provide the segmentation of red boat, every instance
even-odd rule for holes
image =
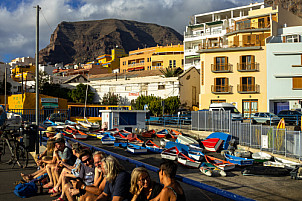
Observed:
[[[156,136],[159,138],[165,138],[169,133],[170,132],[166,129],[164,129],[156,133]]]
[[[235,168],[235,164],[231,163],[227,161],[222,160],[217,158],[205,155],[206,156],[204,156],[207,162],[210,163],[220,169],[225,170],[229,170]]]
[[[119,132],[112,135],[116,138],[128,139],[127,138],[127,137],[122,134]]]
[[[224,140],[222,140],[218,138],[212,138],[202,141],[203,144],[206,150],[213,152],[216,152],[219,148],[221,145],[223,141]]]
[[[68,136],[66,137],[71,137],[75,139],[87,139],[88,135],[85,133],[74,128],[68,126],[65,128],[65,132],[64,130],[63,135]]]
[[[176,139],[178,135],[182,135],[182,133],[173,129],[171,129],[170,134],[172,138]]]
[[[150,138],[154,137],[156,133],[155,130],[153,130],[153,129],[148,131],[142,132],[142,137],[149,138]]]

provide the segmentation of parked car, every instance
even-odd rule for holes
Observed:
[[[266,112],[258,112],[253,115],[252,116],[252,121],[253,123],[270,124],[278,124],[278,123],[280,120],[280,118],[276,115],[272,113]]]
[[[290,124],[299,125],[301,121],[301,119],[302,113],[296,110],[283,110],[278,113],[278,117],[283,118],[284,118],[285,122],[285,123]]]
[[[65,113],[52,113],[49,117],[48,119],[51,121],[56,122],[65,122],[67,119],[67,117]]]
[[[229,103],[212,103],[211,105],[210,103],[209,111],[230,111],[231,115],[232,121],[243,121],[242,115],[241,114],[238,110],[233,104]]]

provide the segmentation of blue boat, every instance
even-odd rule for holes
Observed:
[[[178,150],[183,153],[187,155],[190,149],[188,145],[185,145],[183,144],[170,141],[168,143],[167,141],[165,148],[168,149],[173,147],[177,147]]]
[[[225,155],[224,153],[226,161],[233,163],[233,164],[241,166],[252,165],[254,161],[253,159],[249,159],[235,156],[228,154],[225,153]]]
[[[145,144],[145,146],[149,151],[157,153],[160,153],[164,150],[162,149],[152,141],[150,140],[148,140]]]
[[[216,138],[218,138],[222,140],[223,140],[223,144],[222,148],[225,150],[227,150],[229,145],[229,143],[232,137],[231,135],[226,133],[220,132],[215,132],[211,134],[205,139]]]
[[[127,151],[133,154],[140,154],[147,153],[148,149],[145,147],[140,146],[135,144],[129,143],[127,147]]]
[[[156,136],[159,138],[165,138],[169,133],[170,132],[166,129],[164,129],[156,133]]]
[[[101,138],[101,140],[102,144],[113,145],[115,141],[115,137],[111,136],[113,135],[107,134],[105,135]]]

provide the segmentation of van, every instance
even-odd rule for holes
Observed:
[[[238,110],[233,104],[229,103],[212,103],[209,108],[209,111],[230,111],[232,120],[237,121],[242,121],[243,119],[241,114]]]

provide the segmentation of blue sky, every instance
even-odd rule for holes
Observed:
[[[33,57],[35,53],[35,35],[36,11],[33,7],[38,4],[42,9],[40,13],[40,49],[45,48],[49,43],[51,35],[59,23],[65,21],[100,20],[110,18],[123,19],[132,20],[157,24],[173,28],[182,34],[188,24],[190,16],[196,14],[238,6],[246,5],[252,2],[251,0],[0,0],[0,61],[8,62],[17,57],[25,57],[29,56]],[[262,2],[263,0],[257,1]]]

